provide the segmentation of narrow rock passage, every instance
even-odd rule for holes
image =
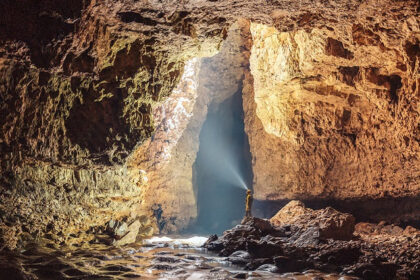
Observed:
[[[221,104],[210,109],[200,133],[200,146],[194,166],[195,187],[197,194],[198,218],[193,230],[209,233],[221,233],[225,230],[239,223],[244,215],[244,206],[246,191],[241,183],[252,186],[252,173],[251,158],[248,141],[244,129],[242,102],[241,92],[239,91]]]

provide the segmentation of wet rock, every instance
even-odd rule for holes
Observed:
[[[276,255],[280,255],[283,253],[283,249],[282,244],[278,244],[273,242],[262,240],[257,241],[253,240],[251,240],[247,242],[247,246],[246,247],[248,252],[255,258],[271,257]]]
[[[159,270],[170,271],[174,270],[178,267],[169,264],[159,263],[157,264],[155,264],[150,267],[153,269]]]
[[[228,257],[231,258],[235,258],[250,259],[251,257],[250,253],[249,253],[246,251],[237,251],[233,253]]]
[[[420,248],[420,237],[415,234],[408,236],[404,235],[401,228],[386,224],[364,224],[358,225],[356,233],[358,237],[353,240],[341,240],[351,232],[353,218],[347,214],[340,213],[331,208],[322,209],[317,211],[301,208],[293,218],[296,224],[280,225],[282,232],[290,232],[286,237],[282,237],[270,235],[280,227],[265,227],[250,219],[245,223],[228,230],[217,240],[210,241],[205,245],[212,247],[214,242],[217,242],[219,255],[234,254],[229,257],[232,261],[253,271],[264,264],[274,264],[281,273],[312,269],[354,275],[361,277],[393,277],[399,276],[412,279],[418,272],[417,262],[420,262],[420,256],[418,252]],[[301,203],[296,203],[297,207],[302,207]],[[308,220],[308,216],[316,222]],[[264,227],[268,230],[260,230]],[[325,238],[327,236],[336,238]],[[337,229],[337,233],[332,232]]]
[[[159,256],[154,259],[158,262],[177,263],[181,262],[181,259],[171,256]]]
[[[260,266],[255,270],[258,271],[264,271],[268,272],[277,273],[279,272],[279,270],[277,266],[272,264],[264,264]]]
[[[361,246],[360,242],[336,242],[326,245],[321,245],[319,252],[311,255],[311,258],[316,258],[321,261],[325,263],[341,266],[348,264],[352,264],[358,261],[359,257],[363,254],[361,250]]]
[[[115,271],[127,272],[131,272],[134,271],[130,268],[125,266],[119,265],[107,265],[109,266],[105,266],[104,269],[108,271],[112,271],[116,272]]]
[[[208,247],[208,244],[213,242],[217,240],[218,239],[218,235],[217,234],[214,234],[210,235],[208,239],[202,246],[203,247]]]
[[[237,273],[232,276],[234,279],[246,279],[247,277],[247,273]]]
[[[137,278],[141,279],[141,275],[139,274],[131,273],[128,273],[121,275],[126,278]]]
[[[241,237],[232,242],[231,239],[229,239],[223,240],[222,246],[222,250],[219,251],[219,255],[222,256],[228,256],[234,252],[237,251],[242,250],[246,250],[246,246],[247,238],[245,237]]]
[[[155,255],[159,255],[157,256],[164,255],[170,255],[171,253],[171,251],[160,251],[155,254]]]
[[[186,254],[184,258],[188,260],[201,260],[202,258],[201,256],[193,255],[188,254],[187,256]]]
[[[233,264],[244,265],[248,263],[251,259],[251,254],[246,251],[237,251],[233,253],[226,259],[229,261]]]
[[[258,258],[256,259],[252,259],[246,264],[245,268],[248,270],[254,270],[261,266],[265,264],[273,264],[273,262],[272,258]]]
[[[196,267],[199,269],[203,270],[212,269],[213,267],[203,262],[201,263]]]
[[[310,264],[303,260],[293,258],[284,256],[278,256],[273,259],[273,260],[275,264],[278,268],[279,272],[283,273],[286,272],[302,271],[302,270],[310,268],[311,266]]]
[[[64,271],[64,275],[65,274],[69,276],[82,276],[86,274],[86,273],[83,272],[77,269],[76,269],[72,268],[74,269],[69,269]]]
[[[311,246],[315,246],[319,244],[320,242],[320,229],[317,227],[311,227],[307,228],[302,228],[295,232],[290,238],[291,242],[292,240],[296,246],[300,247]]]
[[[315,276],[310,278],[312,279],[310,280],[325,280],[325,278],[320,276]]]
[[[224,247],[223,243],[220,241],[215,241],[213,242],[212,242],[206,245],[206,248],[210,251],[221,251]]]

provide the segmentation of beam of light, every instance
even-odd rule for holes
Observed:
[[[153,158],[159,164],[167,161],[171,159],[171,152],[178,142],[193,115],[193,109],[197,98],[198,80],[198,73],[200,62],[200,58],[193,58],[185,63],[183,74],[177,87],[173,89],[172,94],[160,105],[153,109],[154,123],[156,127],[153,141],[155,146],[161,149],[157,152],[151,152],[155,150],[150,149],[151,153],[150,158]]]
[[[241,177],[236,169],[228,162],[226,165],[230,171],[236,179],[237,180],[237,184],[233,184],[246,190],[248,190],[249,189],[246,184],[242,177]]]

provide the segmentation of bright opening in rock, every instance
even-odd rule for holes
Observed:
[[[193,171],[198,210],[198,217],[194,230],[201,233],[215,232],[219,233],[239,223],[244,216],[246,191],[242,184],[241,179],[248,186],[252,186],[251,156],[249,150],[248,140],[244,130],[242,99],[242,94],[241,90],[220,104],[210,106],[207,118],[201,130],[200,137],[200,145]]]
[[[1,0],[0,35],[0,279],[251,279],[402,279],[420,279],[420,74],[419,0],[342,1],[251,1],[185,1],[83,0],[27,1]],[[245,203],[247,186],[254,191],[253,205]]]

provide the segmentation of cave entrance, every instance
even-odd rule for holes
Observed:
[[[247,136],[244,130],[244,115],[242,103],[242,91],[240,90],[231,97],[220,104],[210,106],[206,120],[202,127],[199,138],[200,144],[193,170],[194,174],[194,185],[196,193],[198,210],[198,218],[193,230],[199,233],[220,233],[239,223],[244,215],[244,208],[246,193],[246,189],[240,186],[242,180],[247,186],[252,187],[252,170],[250,149]]]

